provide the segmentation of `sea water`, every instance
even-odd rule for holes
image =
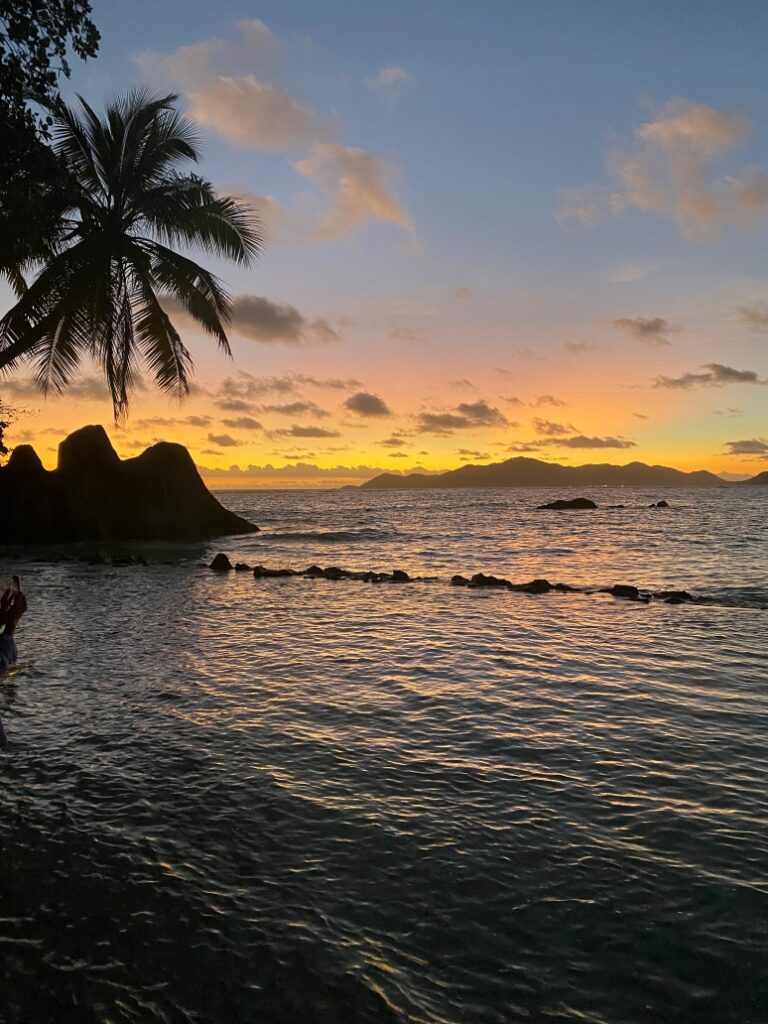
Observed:
[[[0,761],[0,1021],[223,1024],[593,1022],[597,1024],[764,1024],[768,1017],[768,488],[596,490],[577,492],[625,508],[559,514],[534,507],[569,492],[522,490],[403,492],[244,492],[219,495],[225,504],[262,526],[262,533],[195,545],[133,545],[150,564],[124,568],[50,559],[50,552],[28,550],[1,564],[22,576],[30,607],[18,633],[22,671],[0,685],[0,711],[10,742]],[[687,590],[710,600],[692,605],[626,602],[600,593],[531,595],[450,587],[451,574],[481,572],[597,588],[619,583]],[[255,580],[250,573],[216,574],[204,567],[218,550],[254,566],[403,570],[431,579],[407,585],[300,579]]]

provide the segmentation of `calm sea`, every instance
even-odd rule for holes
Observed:
[[[768,489],[586,491],[601,504],[625,504],[624,509],[564,514],[537,512],[533,506],[565,492],[507,491],[229,493],[221,500],[263,527],[261,534],[187,547],[143,546],[148,568],[40,562],[33,550],[2,564],[21,573],[31,607],[18,636],[23,669],[0,686],[0,711],[11,743],[0,759],[0,1019],[5,1024],[359,1024],[499,1024],[516,1021],[603,1024],[766,1024],[768,1016]],[[452,588],[450,575],[478,571],[581,585],[683,588],[713,600],[701,605],[643,604],[580,594],[527,595]],[[202,567],[219,549],[250,565],[405,570],[437,579],[398,586],[215,574]],[[662,497],[672,508],[647,508]]]

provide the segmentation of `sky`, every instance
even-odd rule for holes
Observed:
[[[185,443],[209,484],[218,488],[334,486],[359,482],[383,471],[441,470],[525,455],[570,464],[642,461],[743,477],[768,469],[768,65],[768,5],[762,0],[578,0],[485,0],[477,4],[447,0],[223,2],[95,0],[92,15],[103,37],[97,59],[75,65],[64,95],[79,93],[98,106],[135,83],[178,93],[181,105],[201,127],[202,172],[222,192],[238,195],[258,211],[267,245],[253,269],[212,265],[233,296],[232,361],[188,323],[178,322],[197,366],[193,394],[181,405],[145,386],[136,392],[128,421],[116,428],[100,377],[88,365],[64,396],[42,399],[23,367],[2,383],[3,398],[24,410],[8,440],[33,443],[48,467],[63,436],[86,423],[103,422],[123,458],[161,439]]]

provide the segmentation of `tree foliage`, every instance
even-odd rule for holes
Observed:
[[[70,185],[64,165],[48,145],[50,117],[43,108],[57,99],[60,75],[69,76],[69,51],[83,59],[94,56],[98,48],[99,34],[89,17],[91,9],[89,0],[0,0],[0,199],[0,274],[6,274],[17,289],[23,282],[13,278],[9,268],[26,263],[45,252],[49,233],[55,230],[59,213]]]
[[[84,356],[102,365],[112,397],[116,418],[124,415],[140,368],[148,370],[162,390],[182,395],[188,391],[191,357],[168,313],[180,312],[196,321],[229,353],[225,327],[230,317],[230,299],[218,278],[177,249],[190,247],[249,266],[262,246],[252,213],[229,197],[218,195],[208,181],[181,168],[199,159],[196,127],[176,110],[176,97],[133,91],[113,102],[101,117],[81,98],[78,110],[59,102],[51,104],[51,131],[56,154],[67,166],[71,189],[55,231],[46,239],[46,252],[38,257],[39,272],[27,287],[25,278],[29,259],[9,268],[9,275],[20,280],[19,301],[0,321],[0,370],[25,359],[33,360],[41,390],[64,390]]]

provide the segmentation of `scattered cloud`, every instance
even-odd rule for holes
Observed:
[[[460,461],[465,462],[475,460],[482,461],[487,460],[491,457],[487,453],[479,451],[462,448],[457,450],[460,457]]]
[[[538,417],[534,417],[531,422],[534,430],[537,434],[545,435],[550,437],[564,435],[573,432],[576,428],[569,424],[563,424],[544,419]]]
[[[617,267],[609,273],[608,280],[612,283],[629,283],[644,279],[656,267],[640,264],[625,263]]]
[[[391,65],[381,69],[375,77],[366,78],[365,83],[368,87],[374,90],[387,105],[393,105],[413,82],[413,75],[401,66]]]
[[[391,224],[412,234],[412,225],[407,212],[390,191],[389,182],[398,169],[365,150],[333,143],[318,143],[313,147],[309,156],[295,164],[296,170],[302,175],[322,187],[328,194],[328,208],[313,236],[317,240],[327,240],[339,238],[358,226],[374,221]]]
[[[739,318],[753,333],[764,333],[768,332],[768,304],[764,303],[758,303],[751,306],[742,306],[735,308]]]
[[[454,299],[463,300],[467,300],[473,298],[475,293],[472,289],[466,286],[459,286],[454,289],[451,294]]]
[[[292,403],[265,405],[261,407],[261,411],[290,416],[311,415],[321,418],[327,418],[330,414],[312,401],[297,401]]]
[[[609,321],[610,324],[637,340],[652,347],[661,347],[671,345],[668,334],[678,332],[682,329],[674,326],[664,318],[658,316],[647,318],[649,317],[620,318]]]
[[[768,442],[763,438],[753,438],[747,439],[729,441],[724,444],[725,453],[729,455],[757,455],[768,459]]]
[[[54,400],[61,397],[86,401],[110,401],[109,391],[102,377],[96,375],[80,377],[67,386],[64,392],[60,393],[53,391],[46,397]],[[41,391],[34,377],[10,377],[2,381],[2,390],[5,395],[14,398],[28,398],[43,399]]]
[[[341,436],[338,431],[331,430],[317,426],[308,426],[294,425],[289,428],[280,429],[273,431],[274,435],[280,436],[309,439],[310,438],[332,438]]]
[[[649,420],[649,415],[637,412],[633,412],[633,417],[642,420]]]
[[[233,376],[224,378],[219,385],[214,396],[217,406],[225,411],[251,413],[254,411],[254,404],[270,393],[287,395],[294,394],[301,388],[307,386],[325,390],[338,391],[354,390],[361,387],[361,382],[353,378],[319,378],[306,374],[287,374],[280,376],[256,376],[244,371],[239,371]]]
[[[405,326],[394,326],[390,333],[391,338],[397,341],[401,341],[416,344],[420,344],[424,342],[426,336],[424,332]]]
[[[591,343],[581,342],[565,341],[563,345],[564,350],[570,354],[575,355],[587,353],[587,352],[596,350],[598,346]]]
[[[533,407],[537,408],[549,406],[550,407],[564,407],[568,405],[567,402],[552,395],[544,394],[536,397],[530,404]]]
[[[336,343],[342,341],[341,334],[324,319],[309,320],[292,305],[276,303],[264,297],[253,295],[239,295],[232,302],[232,328],[239,334],[256,342],[295,345],[322,344]]]
[[[393,435],[390,437],[377,442],[376,443],[382,446],[393,448],[402,448],[408,446],[406,441],[399,437]]]
[[[368,418],[377,418],[390,416],[392,412],[385,402],[377,395],[367,392],[359,392],[347,398],[343,404],[350,411],[355,413],[360,416]]]
[[[240,442],[239,442],[229,434],[223,434],[217,435],[212,433],[208,435],[207,440],[218,447],[229,447],[238,446]]]
[[[713,410],[714,415],[722,416],[726,416],[730,418],[736,418],[743,415],[744,410],[734,407],[728,407],[725,409],[717,409]]]
[[[751,132],[751,122],[742,112],[720,110],[682,98],[673,98],[652,118],[635,130],[633,143],[629,148],[613,150],[609,162],[609,169],[619,185],[616,189],[590,187],[564,190],[556,217],[562,222],[572,221],[584,225],[592,225],[606,216],[618,216],[630,208],[666,217],[676,223],[683,236],[692,239],[712,238],[724,226],[751,227],[758,217],[768,212],[768,172],[758,165],[744,166],[725,176],[717,177],[714,162],[744,144]]]
[[[610,437],[589,437],[582,435],[578,435],[566,438],[558,439],[556,443],[559,446],[584,449],[599,449],[603,448],[622,449],[626,449],[636,447],[636,442],[622,438]]]
[[[688,372],[678,377],[658,376],[653,383],[654,388],[688,390],[704,386],[721,386],[729,384],[747,384],[764,385],[768,384],[768,379],[761,379],[755,371],[735,369],[719,363],[708,363],[703,366],[704,372],[698,373]]]
[[[263,429],[261,423],[251,417],[243,416],[232,419],[226,419],[222,420],[222,425],[231,429],[254,430],[259,430]]]
[[[498,427],[510,425],[506,417],[495,407],[491,406],[482,399],[472,403],[461,403],[451,412],[421,412],[417,418],[417,428],[419,432],[446,435],[458,430],[470,429],[480,427]]]

